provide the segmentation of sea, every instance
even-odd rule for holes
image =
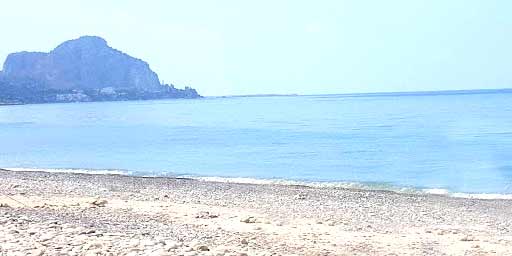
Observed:
[[[466,91],[295,96],[227,97],[207,97],[203,99],[18,105],[0,106],[0,168],[22,171],[73,172],[146,176],[185,177],[211,181],[268,184],[294,184],[314,186],[398,191],[405,193],[427,193],[458,197],[493,198],[512,199],[512,92],[508,90],[496,91]]]

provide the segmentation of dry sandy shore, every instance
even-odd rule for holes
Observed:
[[[461,199],[436,196],[407,195],[388,192],[312,188],[292,186],[233,184],[166,178],[141,178],[122,176],[0,171],[0,255],[298,255],[512,255],[512,201]]]

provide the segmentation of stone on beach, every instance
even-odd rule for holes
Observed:
[[[214,214],[207,211],[202,211],[198,213],[195,217],[195,218],[206,219],[218,218],[218,214]]]
[[[295,198],[295,199],[300,200],[305,200],[307,197],[307,195],[303,193],[300,193],[296,195]]]
[[[105,199],[102,199],[98,197],[94,199],[89,203],[92,205],[98,207],[103,207],[109,202]]]
[[[205,245],[200,245],[196,247],[196,250],[199,251],[210,251],[209,247]]]
[[[252,216],[247,216],[249,217],[244,217],[240,219],[240,222],[247,223],[255,223],[257,222],[257,218],[256,218]]]
[[[467,235],[463,236],[460,240],[461,241],[475,241],[476,239],[471,235]]]
[[[46,233],[48,234],[42,234],[44,235],[40,236],[38,240],[42,242],[45,242],[54,238],[55,236],[55,235],[51,233]]]
[[[35,249],[31,251],[30,250],[30,255],[33,256],[42,256],[44,254],[44,250],[40,249]]]

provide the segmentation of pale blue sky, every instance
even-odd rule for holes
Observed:
[[[103,36],[111,46],[148,62],[164,81],[174,83],[178,86],[191,85],[205,95],[221,95],[271,93],[294,93],[305,94],[490,88],[512,87],[512,1],[485,0],[365,1],[361,0],[305,1],[281,0],[237,1],[165,1],[96,0],[78,1],[63,0],[29,1],[2,1],[0,12],[1,37],[0,44],[0,62],[4,60],[8,53],[22,50],[37,51],[49,51],[63,41],[85,35]]]

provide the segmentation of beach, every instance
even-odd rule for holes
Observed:
[[[436,195],[403,194],[395,192],[264,184],[244,184],[200,181],[191,179],[60,173],[7,171],[0,170],[0,255],[494,255],[512,255],[512,201],[458,198]]]

